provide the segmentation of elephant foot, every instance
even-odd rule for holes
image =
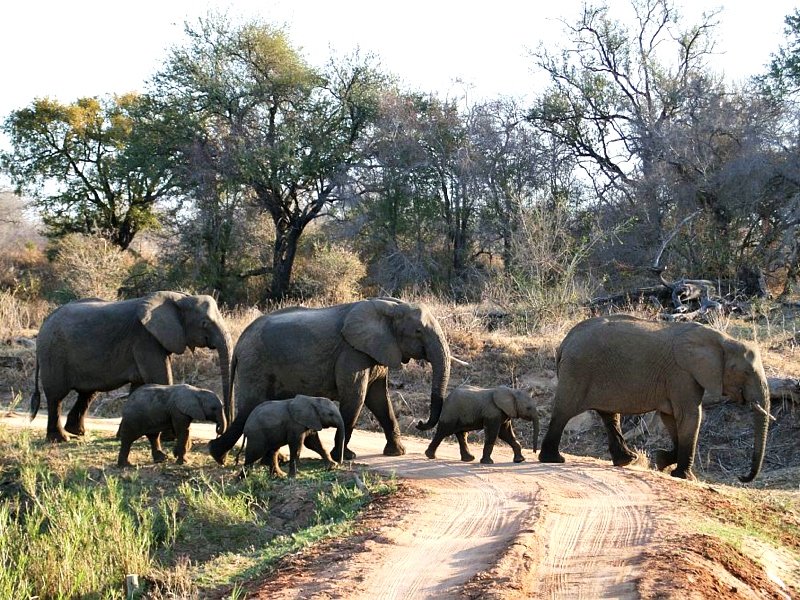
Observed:
[[[343,460],[346,460],[350,461],[355,460],[356,456],[357,456],[355,452],[351,451],[349,448],[345,448],[343,454]]]
[[[525,461],[526,460],[524,456],[520,454],[521,455],[515,456],[514,457],[513,462],[516,463],[520,463]]]
[[[67,442],[69,438],[63,430],[59,428],[59,429],[54,431],[48,430],[46,436],[47,442],[60,443]]]
[[[654,453],[654,459],[658,470],[662,471],[671,465],[675,463],[677,459],[674,452],[670,452],[665,450],[656,450]]]
[[[72,423],[68,421],[65,425],[64,428],[65,431],[72,434],[76,436],[85,436],[85,428],[81,424],[77,423]]]
[[[335,461],[331,460],[326,460],[326,469],[330,471],[332,470],[336,470],[337,469],[339,465]]]
[[[615,466],[621,467],[626,466],[632,463],[637,460],[638,456],[636,453],[631,452],[628,452],[612,457],[612,461]]]
[[[405,455],[406,451],[403,445],[398,441],[393,442],[387,442],[387,443],[382,453],[387,456],[398,456]]]
[[[162,463],[166,461],[168,457],[166,456],[168,455],[161,451],[154,451],[153,454],[153,462],[156,463]]]
[[[690,480],[692,481],[696,481],[696,478],[691,469],[684,469],[676,468],[669,474],[673,477]]]
[[[545,463],[565,463],[565,458],[561,454],[557,452],[547,452],[542,450],[539,455],[539,461]]]
[[[492,458],[490,457],[482,457],[480,461],[481,464],[494,464],[494,462]]]
[[[132,468],[136,466],[126,460],[124,461],[118,461],[117,466],[122,469]]]
[[[474,460],[475,456],[469,453],[465,453],[461,455],[461,460],[465,462],[470,462]]]
[[[425,456],[429,459],[435,459],[436,457],[435,450],[432,450],[429,446],[424,452]]]
[[[176,462],[176,463],[180,465],[187,464],[188,460],[184,457],[177,457]]]

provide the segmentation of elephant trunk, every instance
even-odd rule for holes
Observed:
[[[771,416],[770,411],[770,394],[765,379],[752,384],[748,384],[745,389],[745,398],[752,405],[753,411],[754,433],[754,443],[750,473],[744,477],[739,477],[740,481],[746,483],[752,481],[759,473],[763,463],[766,447],[768,429]]]
[[[432,377],[430,415],[427,422],[419,421],[416,426],[418,430],[429,430],[437,425],[443,406],[443,402],[449,381],[450,373],[450,350],[443,332],[436,321],[425,336],[425,347],[426,357],[432,368]]]
[[[227,421],[226,417],[225,410],[222,410],[216,420],[217,427],[216,428],[216,432],[218,436],[224,434],[227,428]]]
[[[334,447],[334,452],[332,459],[337,463],[341,464],[343,460],[344,449],[345,445],[345,427],[343,419],[340,416],[336,421],[336,429]]]
[[[221,373],[221,379],[223,395],[223,403],[226,415],[227,422],[232,422],[234,415],[233,416],[234,409],[232,396],[231,375],[231,347],[232,345],[230,336],[224,328],[218,327],[214,332],[212,336],[212,342],[217,350]]]
[[[243,410],[239,412],[233,420],[229,421],[229,424],[224,433],[209,442],[208,445],[209,453],[218,464],[224,464],[227,453],[231,450],[243,433],[246,421],[252,409],[246,411],[243,404]]]

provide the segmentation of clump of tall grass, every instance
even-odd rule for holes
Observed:
[[[54,477],[38,464],[20,466],[19,479],[22,488],[17,496],[0,503],[0,597],[17,598],[37,596],[41,599],[83,597],[90,595],[101,597],[121,596],[126,573],[146,573],[151,565],[150,513],[137,498],[126,497],[118,479],[109,477],[99,485],[75,479],[67,482]]]

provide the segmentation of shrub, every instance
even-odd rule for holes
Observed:
[[[304,298],[312,298],[328,304],[333,304],[351,301],[361,295],[360,281],[366,276],[366,267],[355,253],[339,244],[331,244],[315,241],[310,246],[310,251],[303,247],[295,263],[295,273],[293,291]]]
[[[96,297],[108,300],[115,300],[135,261],[131,254],[120,250],[105,239],[81,234],[70,234],[60,239],[54,247],[55,255],[53,264],[57,285],[57,300],[66,301],[78,298]]]

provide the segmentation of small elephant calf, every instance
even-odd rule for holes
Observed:
[[[167,456],[161,449],[160,439],[162,430],[172,428],[176,436],[174,452],[178,464],[185,464],[189,445],[189,427],[192,421],[213,421],[217,423],[216,434],[221,435],[226,430],[226,423],[224,407],[218,396],[212,391],[185,384],[169,385],[150,384],[141,386],[131,393],[122,410],[122,418],[118,432],[121,444],[118,460],[118,467],[129,467],[133,466],[128,459],[132,443],[141,437],[146,436],[150,442],[153,460],[156,464],[165,461]]]
[[[242,476],[246,473],[247,468],[260,459],[262,464],[270,466],[270,474],[279,477],[285,477],[286,473],[281,470],[278,463],[278,449],[287,443],[290,449],[289,476],[295,478],[301,448],[308,434],[329,427],[336,427],[336,448],[344,448],[344,423],[339,410],[335,403],[327,398],[298,395],[288,400],[272,400],[261,403],[250,413],[244,426],[245,444],[245,461]],[[335,464],[326,450],[320,447],[318,450],[331,468]],[[342,458],[340,454],[335,461],[341,463]]]
[[[466,385],[453,389],[444,403],[435,434],[424,454],[429,458],[434,460],[437,448],[445,437],[454,434],[458,440],[462,461],[471,461],[475,458],[470,452],[467,442],[467,432],[483,428],[485,433],[483,455],[480,462],[484,464],[493,464],[491,453],[498,437],[510,445],[514,453],[514,462],[518,463],[525,460],[511,425],[512,418],[521,418],[533,422],[534,430],[534,451],[538,448],[539,422],[535,403],[529,394],[524,391],[503,386],[495,388],[482,388]]]

